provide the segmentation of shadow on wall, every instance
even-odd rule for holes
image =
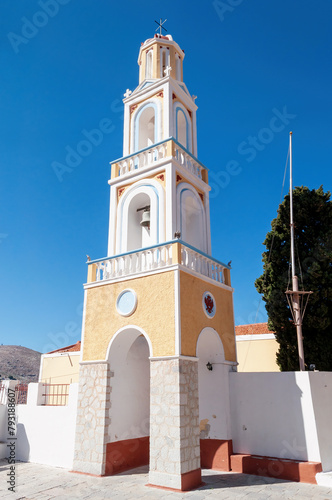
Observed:
[[[19,456],[19,460],[22,461],[29,461],[30,453],[30,446],[26,431],[24,424],[19,423],[17,426],[17,441],[16,439],[17,447],[17,454],[15,455]]]

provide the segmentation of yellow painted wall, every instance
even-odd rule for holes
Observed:
[[[74,383],[78,382],[79,369],[80,353],[72,353],[68,352],[70,353],[65,353],[60,356],[59,355],[52,357],[44,357],[43,359],[41,376],[40,381],[46,383],[67,384]]]
[[[199,334],[204,327],[210,327],[216,330],[220,336],[223,343],[225,354],[225,359],[229,361],[236,361],[236,353],[234,328],[232,292],[206,282],[196,277],[181,271],[180,276],[181,316],[181,354],[191,356],[196,356],[196,345]],[[202,297],[205,290],[212,293],[216,302],[216,315],[211,319],[205,315],[202,304]]]
[[[153,356],[175,355],[174,276],[174,271],[162,273],[138,278],[123,282],[108,284],[88,289],[87,294],[84,341],[83,360],[104,360],[110,340],[119,329],[128,325],[135,325],[143,329],[151,340],[153,349]],[[130,316],[124,317],[118,314],[116,310],[116,300],[119,294],[126,288],[133,289],[137,295],[138,302],[136,311]]]
[[[236,346],[239,366],[238,364],[238,372],[262,372],[266,371],[271,372],[280,371],[276,361],[276,355],[279,346],[275,339],[264,339],[260,340],[248,340],[237,342]]]

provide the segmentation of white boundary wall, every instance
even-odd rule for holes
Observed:
[[[2,459],[6,457],[7,449],[7,433],[6,435],[7,429],[7,409],[6,405],[2,404],[0,404],[0,459]]]
[[[323,471],[332,470],[332,425],[331,421],[332,407],[332,372],[235,373],[231,371],[230,378],[231,421],[232,429],[233,449],[235,453],[253,454],[265,456],[322,462]]]
[[[67,468],[72,468],[74,455],[74,448],[77,406],[78,383],[70,384],[68,406],[39,406],[42,398],[42,384],[34,383],[30,383],[29,387],[27,405],[16,405],[17,424],[16,459],[21,461],[25,461]]]

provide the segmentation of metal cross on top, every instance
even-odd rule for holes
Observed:
[[[167,20],[166,18],[163,22],[161,17],[159,23],[156,21],[154,21],[158,24],[158,28],[154,31],[158,31],[156,30],[160,29],[160,35],[162,35],[162,29],[166,31],[167,33],[167,29],[163,27],[163,25]]]

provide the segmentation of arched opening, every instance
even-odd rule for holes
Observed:
[[[189,149],[188,138],[188,124],[187,119],[184,112],[181,108],[177,108],[176,113],[176,138],[180,144],[181,144],[187,149]]]
[[[181,60],[179,56],[176,56],[176,79],[179,81],[181,81]]]
[[[153,54],[152,50],[149,50],[146,54],[146,61],[145,74],[145,78],[148,79],[152,78],[152,66]]]
[[[139,329],[134,327],[127,327],[116,335],[109,348],[108,360],[112,374],[111,379],[111,407],[109,412],[110,420],[108,431],[108,441],[106,455],[106,474],[112,474],[149,463],[150,389],[150,364],[149,357],[151,353],[148,341]]]
[[[207,252],[207,245],[205,228],[204,217],[204,208],[201,201],[196,193],[194,193],[191,189],[183,188],[180,192],[180,223],[181,239],[187,243],[204,252]]]
[[[152,179],[145,179],[137,182],[127,189],[120,199],[117,209],[116,248],[116,253],[118,254],[150,247],[164,241],[165,235],[165,214],[164,191],[160,183]],[[139,224],[143,217],[143,210],[137,211],[138,209],[147,207],[150,206],[150,227]],[[123,266],[135,266],[135,260],[136,258],[133,254],[130,259],[127,259]],[[120,259],[119,266],[122,266]]]
[[[138,114],[135,120],[135,151],[143,149],[152,145],[157,142],[156,133],[156,116],[155,109],[154,105],[150,104],[145,106]]]
[[[126,251],[129,251],[142,248],[147,247],[151,245],[151,233],[150,226],[142,226],[140,223],[142,219],[143,215],[143,210],[137,210],[151,205],[150,197],[145,193],[141,192],[136,194],[129,203],[128,214],[127,246]]]
[[[197,341],[196,351],[196,355],[199,359],[198,363],[199,409],[201,452],[202,467],[210,468],[214,467],[223,470],[229,470],[229,457],[231,453],[230,406],[229,391],[229,365],[225,363],[224,349],[220,338],[218,334],[214,329],[207,327],[202,330]]]
[[[167,51],[166,49],[162,49],[161,52],[161,78],[165,76],[165,70],[167,66]]]

